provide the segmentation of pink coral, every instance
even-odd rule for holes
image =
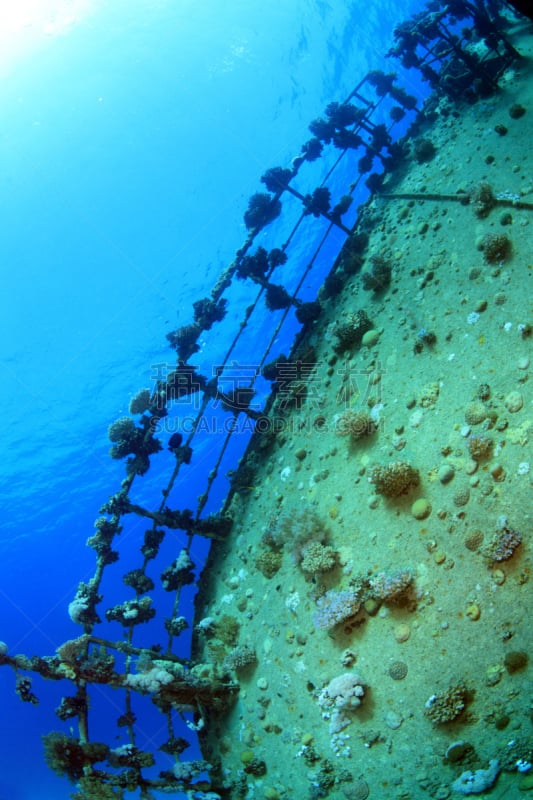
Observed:
[[[511,558],[519,547],[522,541],[522,536],[517,530],[505,527],[495,535],[489,548],[489,556],[493,561],[498,562],[506,561]]]
[[[360,594],[352,590],[329,590],[317,600],[317,609],[313,616],[313,620],[316,627],[322,629],[329,629],[356,615],[360,609],[361,605],[361,598]]]
[[[413,573],[407,569],[400,569],[390,573],[380,572],[373,576],[370,581],[370,589],[372,597],[384,602],[394,602],[406,594],[413,584]]]

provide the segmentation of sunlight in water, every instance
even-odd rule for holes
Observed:
[[[2,67],[12,66],[13,62],[32,51],[36,47],[40,46],[50,38],[66,34],[94,9],[94,0],[19,0],[15,3],[11,0],[0,0],[0,63]]]

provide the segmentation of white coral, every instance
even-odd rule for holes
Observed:
[[[323,717],[330,720],[329,730],[332,735],[337,734],[351,723],[351,712],[358,708],[364,695],[364,688],[361,677],[355,673],[345,673],[331,680],[329,684],[322,689],[318,697],[318,703],[324,710]]]
[[[173,679],[173,675],[161,667],[154,666],[149,671],[134,675],[130,674],[126,676],[125,685],[142,693],[155,693],[159,692],[162,686],[170,683]]]
[[[75,624],[83,624],[83,616],[88,609],[89,608],[88,599],[82,597],[76,596],[73,601],[69,604],[68,608],[68,612],[71,619]]]
[[[452,783],[452,789],[456,792],[463,795],[478,794],[483,792],[493,786],[499,774],[499,764],[497,760],[490,760],[488,769],[479,769],[474,772],[470,771],[466,771],[461,774],[457,780]]]

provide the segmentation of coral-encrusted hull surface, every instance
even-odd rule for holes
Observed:
[[[230,615],[238,626],[238,643],[254,644],[255,662],[239,676],[241,693],[231,713],[215,720],[203,742],[206,759],[221,766],[221,784],[237,788],[254,783],[261,797],[445,798],[491,791],[490,797],[518,797],[519,789],[531,788],[532,739],[528,689],[531,666],[531,475],[533,412],[531,382],[533,158],[529,140],[533,100],[530,62],[526,60],[507,72],[496,95],[473,106],[441,100],[432,122],[422,129],[435,148],[428,158],[411,157],[403,174],[386,183],[387,200],[374,200],[364,212],[364,230],[368,237],[362,275],[345,273],[342,292],[323,303],[324,313],[309,334],[314,351],[313,391],[301,408],[287,412],[273,407],[281,431],[254,459],[253,487],[235,495],[231,509],[236,521],[229,541],[213,549],[197,617]],[[225,655],[216,637],[203,630],[197,637],[198,651],[215,660]],[[364,275],[382,261],[393,266],[382,287]],[[522,28],[513,40],[530,58],[533,54],[532,31]],[[469,192],[472,203],[412,198],[429,193],[440,197]],[[353,320],[368,318],[375,333],[366,345]],[[527,111],[519,117],[512,110],[517,103]]]

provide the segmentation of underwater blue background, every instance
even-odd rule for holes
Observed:
[[[60,643],[81,633],[66,613],[79,582],[94,574],[94,552],[84,546],[100,507],[120,485],[124,466],[108,457],[107,425],[127,412],[130,398],[141,388],[153,384],[154,365],[175,360],[164,334],[191,320],[191,303],[207,294],[222,269],[230,263],[246,235],[242,216],[263,172],[271,166],[287,166],[309,136],[307,125],[333,100],[342,101],[368,69],[399,70],[383,55],[390,44],[393,24],[414,12],[421,3],[410,1],[314,0],[162,0],[83,3],[77,16],[62,26],[60,11],[45,34],[35,27],[27,47],[0,55],[0,219],[2,418],[0,573],[0,637],[13,653],[52,655]],[[13,673],[0,670],[0,800],[63,800],[73,789],[43,764],[41,733],[68,728],[53,713],[66,687],[34,681],[40,705],[22,704],[15,694]],[[199,482],[183,491],[200,492],[205,471],[199,458],[190,474]],[[409,92],[420,94],[409,74],[401,81]],[[217,330],[217,338],[235,321],[234,311]],[[248,302],[243,284],[242,307]]]

